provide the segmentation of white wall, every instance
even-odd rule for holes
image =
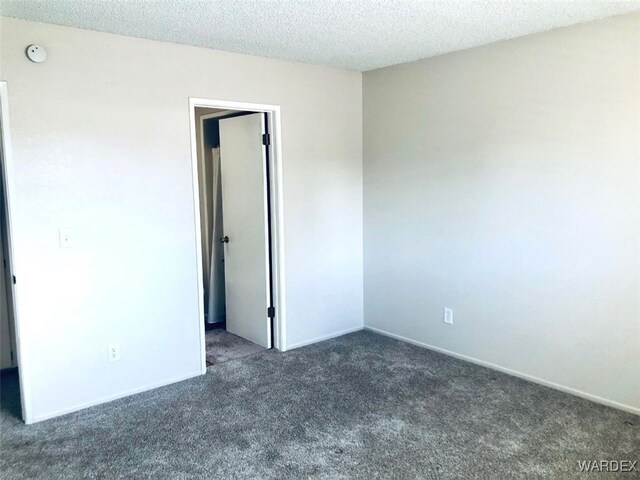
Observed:
[[[100,401],[200,373],[196,251],[191,171],[188,96],[281,105],[284,178],[287,343],[289,347],[362,326],[362,86],[360,73],[125,37],[70,28],[2,18],[0,78],[8,81],[14,160],[14,236],[19,309],[24,359],[20,373],[28,379],[30,420],[34,421]],[[45,64],[33,64],[24,57],[27,44],[42,43],[50,54]],[[75,249],[58,248],[58,227],[73,228]],[[106,350],[108,342],[120,342],[122,361],[108,364]]]
[[[364,73],[364,180],[365,326],[534,377],[640,413],[640,60],[640,14],[631,14]],[[454,325],[445,325],[442,320],[444,306],[454,308]]]

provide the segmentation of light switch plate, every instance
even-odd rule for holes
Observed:
[[[444,311],[444,315],[443,319],[444,323],[449,324],[453,324],[453,310],[450,308],[446,308],[445,306]]]

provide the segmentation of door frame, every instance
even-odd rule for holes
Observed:
[[[204,291],[202,265],[200,207],[197,152],[200,147],[196,141],[196,129],[195,108],[199,107],[241,111],[248,111],[267,114],[271,141],[268,147],[271,172],[269,184],[271,214],[272,270],[273,300],[275,311],[273,322],[273,348],[286,352],[286,312],[285,289],[284,234],[283,180],[281,129],[281,109],[279,105],[262,104],[190,97],[189,102],[189,119],[190,123],[192,176],[195,223],[198,296],[198,318],[200,333],[202,374],[206,373],[205,321],[204,310]]]
[[[0,124],[2,144],[0,146],[2,150],[2,175],[4,183],[4,200],[6,236],[7,266],[11,278],[15,278],[16,272],[16,267],[14,247],[14,230],[12,198],[14,189],[13,180],[13,154],[10,133],[8,98],[8,87],[6,81],[0,81]],[[28,377],[25,350],[22,340],[21,329],[17,307],[19,293],[15,282],[11,281],[7,287],[11,289],[12,296],[8,301],[8,308],[12,310],[14,342],[15,348],[15,361],[18,367],[22,417],[25,423],[31,423],[31,391],[26,381]]]

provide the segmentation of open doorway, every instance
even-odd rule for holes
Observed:
[[[0,82],[0,254],[2,258],[2,271],[0,277],[0,371],[2,386],[0,394],[0,401],[3,409],[8,409],[18,416],[22,405],[22,417],[27,420],[24,407],[26,394],[22,380],[19,376],[18,367],[22,368],[19,358],[19,352],[15,300],[16,292],[15,288],[16,278],[14,274],[12,234],[10,218],[9,171],[9,158],[11,151],[10,144],[7,87],[6,82]]]
[[[11,411],[15,416],[20,416],[19,398],[20,399],[19,387],[16,338],[15,331],[15,322],[13,298],[13,276],[11,268],[10,245],[9,241],[6,202],[6,183],[3,167],[0,171],[0,253],[2,257],[2,271],[0,277],[0,382],[2,386],[0,390],[0,404],[2,409]],[[5,161],[5,154],[3,133],[0,129],[0,159],[4,168]]]
[[[4,174],[0,173],[0,254],[2,257],[2,273],[0,276],[0,371],[7,373],[6,370],[17,368],[17,362],[13,308],[13,293],[11,287],[13,280],[13,276],[10,269],[9,243],[5,202],[6,195]],[[2,149],[0,159],[4,164],[4,154]],[[2,139],[0,136],[0,143]]]
[[[278,186],[277,176],[273,110],[225,105],[213,105],[211,100],[203,105],[191,100],[192,129],[192,148],[196,163],[195,176],[199,253],[200,301],[202,305],[202,318],[204,361],[206,367],[232,359],[244,357],[272,347],[281,348],[278,308],[277,226]]]

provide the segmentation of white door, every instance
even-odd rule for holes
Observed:
[[[224,251],[226,314],[226,330],[266,348],[271,348],[271,323],[267,313],[270,295],[267,233],[266,172],[265,148],[262,141],[264,114],[257,113],[243,116],[220,120],[220,145]]]

